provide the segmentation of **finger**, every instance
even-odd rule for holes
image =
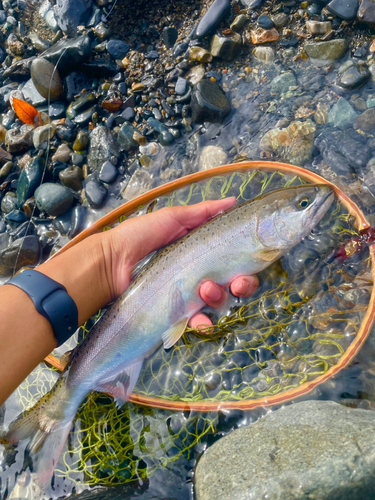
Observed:
[[[194,329],[203,330],[211,326],[212,326],[212,321],[204,314],[200,312],[198,312],[198,313],[192,316],[189,321],[189,326]],[[206,333],[210,333],[209,331]]]
[[[227,299],[227,294],[225,290],[214,282],[212,281],[206,281],[201,284],[199,291],[202,299],[208,306],[213,307],[218,307]]]
[[[230,288],[232,294],[238,297],[249,297],[255,292],[259,285],[259,281],[256,275],[250,275],[248,276],[242,276],[237,278],[231,283]]]

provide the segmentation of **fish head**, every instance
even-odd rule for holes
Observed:
[[[281,251],[291,248],[307,236],[323,217],[331,205],[334,199],[334,191],[332,187],[327,185],[303,185],[299,186],[275,191],[266,195],[259,200],[261,203],[258,219],[257,235],[261,243],[268,249],[277,249]]]

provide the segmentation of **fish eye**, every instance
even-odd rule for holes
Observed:
[[[295,205],[298,210],[302,210],[306,208],[310,205],[310,200],[309,196],[305,195],[302,195],[297,201]]]

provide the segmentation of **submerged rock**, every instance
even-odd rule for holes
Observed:
[[[222,36],[218,35],[214,35],[211,42],[211,53],[214,57],[218,57],[227,61],[232,61],[239,51],[241,46],[241,36],[235,32],[228,35]]]
[[[361,114],[357,116],[354,122],[354,127],[355,129],[359,129],[365,132],[370,132],[375,126],[375,108],[370,108]]]
[[[375,423],[375,414],[367,410],[348,408],[329,401],[307,401],[290,405],[268,414],[250,426],[236,430],[218,441],[207,450],[199,462],[196,471],[196,490],[197,500],[240,500],[267,498],[275,500],[356,500],[371,499],[375,488],[375,437],[373,430]]]
[[[276,56],[274,49],[271,47],[257,47],[253,50],[253,54],[256,59],[263,62],[270,63],[274,61]]]
[[[356,118],[357,114],[347,100],[341,97],[338,101],[331,109],[328,115],[328,123],[330,123],[334,126],[338,128],[344,129],[354,122],[355,117]]]
[[[90,205],[94,208],[100,208],[103,204],[108,194],[108,190],[104,185],[99,182],[95,180],[90,180],[85,187],[85,191],[87,199]]]
[[[200,155],[199,162],[199,170],[206,170],[218,166],[225,165],[227,160],[227,155],[222,148],[223,147],[211,145],[204,147]]]
[[[341,72],[340,73],[337,79],[337,85],[343,88],[351,90],[357,88],[361,86],[368,81],[371,75],[367,67],[362,65],[352,64],[349,68]]]
[[[314,43],[307,43],[304,47],[307,54],[310,58],[314,60],[318,60],[324,62],[336,60],[340,59],[345,53],[348,47],[348,42],[344,39],[334,39],[334,40],[318,42]]]
[[[314,135],[316,128],[315,124],[309,119],[304,122],[297,121],[292,122],[289,126],[283,129],[277,128],[271,130],[264,135],[260,142],[260,146],[263,150],[274,152],[283,160],[296,165],[302,166],[304,162],[310,159],[312,154]]]
[[[208,35],[210,31],[214,29],[219,23],[225,14],[228,10],[230,6],[231,0],[214,0],[214,1],[202,18],[198,24],[195,35],[199,38],[202,38]]]
[[[230,112],[231,108],[228,100],[224,93],[216,83],[209,80],[201,80],[193,89],[191,101],[192,117],[193,122],[198,123],[203,123],[204,121],[216,123],[217,122],[221,123]]]
[[[271,83],[271,88],[272,92],[287,93],[290,87],[296,86],[297,82],[295,77],[293,73],[291,72],[287,72],[281,74],[273,79]]]

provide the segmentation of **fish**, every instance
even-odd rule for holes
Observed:
[[[182,336],[190,318],[205,305],[199,294],[199,285],[206,280],[212,280],[222,286],[228,286],[237,276],[257,274],[281,257],[308,235],[324,216],[334,200],[334,190],[328,185],[303,185],[273,191],[238,205],[218,215],[157,252],[151,260],[140,269],[128,288],[108,309],[102,318],[71,354],[69,361],[52,390],[39,400],[36,405],[12,423],[2,442],[14,445],[23,440],[30,438],[28,446],[37,475],[39,484],[44,485],[50,480],[80,405],[92,390],[111,394],[119,408],[125,404],[136,383],[144,360],[162,344],[165,349],[170,349]]]

